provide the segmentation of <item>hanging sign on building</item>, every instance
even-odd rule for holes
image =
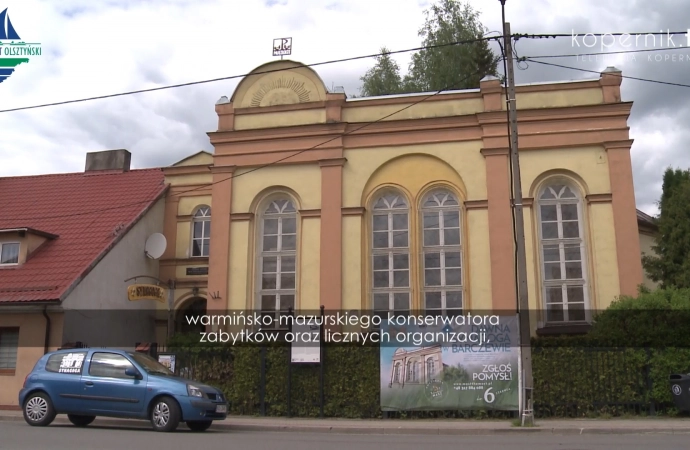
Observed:
[[[143,284],[136,284],[128,287],[128,301],[152,300],[164,303],[166,302],[165,294],[165,290],[162,286]]]

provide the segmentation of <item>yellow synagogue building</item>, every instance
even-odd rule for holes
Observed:
[[[330,93],[314,69],[283,59],[260,66],[240,82],[232,97],[217,101],[218,129],[208,133],[214,153],[199,152],[163,170],[168,184],[164,231],[169,245],[160,262],[160,278],[175,280],[176,331],[185,331],[184,312],[259,310],[268,313],[292,308],[313,313],[323,305],[327,311],[424,311],[429,314],[453,314],[470,311],[515,312],[516,304],[508,132],[504,90],[496,77],[484,77],[480,89],[348,99],[344,93]],[[517,85],[520,158],[526,240],[528,286],[534,334],[585,332],[594,312],[605,308],[620,294],[634,295],[643,278],[630,153],[632,143],[627,122],[633,103],[620,101],[621,72],[611,67],[592,80]]]

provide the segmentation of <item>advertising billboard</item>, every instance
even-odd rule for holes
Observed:
[[[451,320],[447,319],[429,325],[404,318],[383,320],[381,324],[382,342],[380,347],[381,407],[383,411],[448,410],[494,410],[515,411],[519,410],[519,337],[517,316],[496,316],[480,325],[474,320],[467,320],[467,316],[457,316]]]

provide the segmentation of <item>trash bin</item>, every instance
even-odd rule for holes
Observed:
[[[671,387],[672,397],[677,408],[681,411],[690,411],[690,374],[672,374],[669,379]]]

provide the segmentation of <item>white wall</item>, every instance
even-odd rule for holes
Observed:
[[[145,275],[159,277],[159,261],[147,258],[144,253],[146,239],[153,233],[162,233],[163,229],[165,203],[163,198],[158,201],[102,259],[61,304],[65,310],[63,343],[81,341],[91,347],[110,347],[131,348],[138,342],[155,342],[155,313],[156,303],[149,301],[129,302],[127,296],[127,286],[134,284],[134,280],[127,282],[123,281],[132,277]],[[155,280],[140,278],[135,282],[146,284],[156,284]]]

